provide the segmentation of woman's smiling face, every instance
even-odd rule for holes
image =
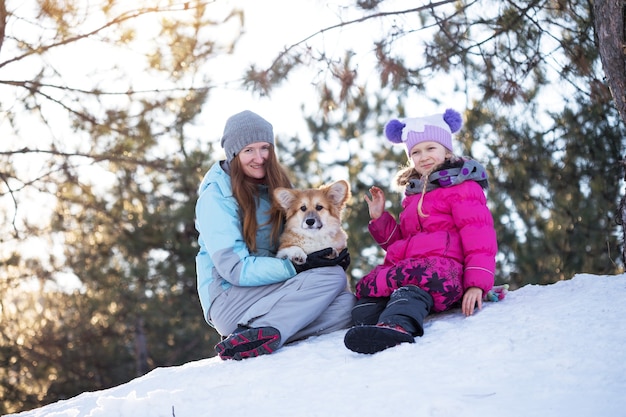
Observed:
[[[265,164],[271,151],[271,144],[267,142],[255,142],[243,148],[238,154],[239,161],[245,175],[251,178],[258,179],[263,179],[266,175],[266,166]]]

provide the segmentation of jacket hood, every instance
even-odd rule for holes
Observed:
[[[222,162],[218,162],[213,165],[205,175],[199,186],[198,192],[199,196],[209,185],[214,184],[218,186],[223,196],[229,197],[232,196],[232,188],[230,175],[227,172],[222,166]],[[228,166],[225,168],[228,169]]]

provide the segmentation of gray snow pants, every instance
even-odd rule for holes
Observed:
[[[222,335],[230,335],[238,326],[259,327],[271,326],[279,330],[281,335],[281,346],[286,343],[347,328],[351,325],[351,310],[357,300],[348,288],[346,274],[340,266],[333,266],[307,270],[282,283],[256,287],[241,287],[233,286],[213,300],[209,312],[209,317],[218,332]]]

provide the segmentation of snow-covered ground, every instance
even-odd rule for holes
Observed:
[[[345,330],[286,346],[274,354],[237,362],[211,358],[175,367],[156,369],[144,376],[114,388],[89,393],[12,416],[29,417],[127,416],[132,417],[151,417],[252,416],[257,417],[352,416],[359,417],[378,416],[575,417],[626,417],[626,275],[606,276],[579,274],[570,280],[547,286],[529,285],[509,293],[503,301],[485,303],[483,309],[467,319],[457,310],[428,317],[424,336],[412,344],[405,344],[374,355],[360,355],[347,350],[342,343]]]

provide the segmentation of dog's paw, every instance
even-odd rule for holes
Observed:
[[[287,247],[283,248],[278,251],[276,256],[280,258],[287,259],[291,260],[294,264],[301,265],[306,262],[307,256],[305,252],[300,247],[294,246],[290,246],[292,247]]]
[[[300,265],[301,265],[305,263],[306,261],[306,254],[305,257],[297,256],[289,259],[295,264]]]

